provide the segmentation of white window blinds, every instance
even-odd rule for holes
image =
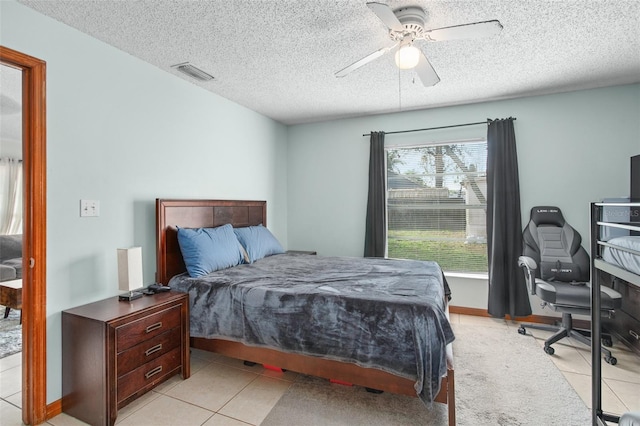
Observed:
[[[387,149],[387,195],[388,257],[437,261],[445,272],[487,273],[486,216],[486,169],[487,141],[472,141]]]

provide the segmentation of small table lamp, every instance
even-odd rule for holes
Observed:
[[[133,247],[124,249],[117,249],[118,267],[118,275],[119,289],[129,293],[118,296],[120,301],[131,301],[136,299],[142,297],[142,293],[133,291],[144,286],[143,279],[142,256],[142,247]]]

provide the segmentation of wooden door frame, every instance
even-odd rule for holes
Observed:
[[[0,45],[0,63],[22,71],[23,133],[23,167],[24,181],[23,192],[24,196],[23,215],[23,281],[22,296],[23,300],[22,363],[22,419],[25,424],[32,425],[43,423],[47,416],[46,393],[46,223],[46,62]]]

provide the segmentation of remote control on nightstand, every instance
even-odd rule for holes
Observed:
[[[171,290],[170,287],[155,283],[150,285],[146,289],[155,293],[167,292]]]

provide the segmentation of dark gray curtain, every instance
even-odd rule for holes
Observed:
[[[531,309],[524,274],[517,265],[517,259],[521,254],[523,245],[521,219],[519,184],[515,132],[512,118],[488,121],[487,144],[488,148],[487,167],[487,218],[489,288],[488,303],[488,313],[495,317],[503,317],[507,314],[514,317],[531,315]]]
[[[364,257],[385,257],[386,241],[386,194],[385,169],[384,132],[370,132],[370,139],[369,183],[365,238]]]

